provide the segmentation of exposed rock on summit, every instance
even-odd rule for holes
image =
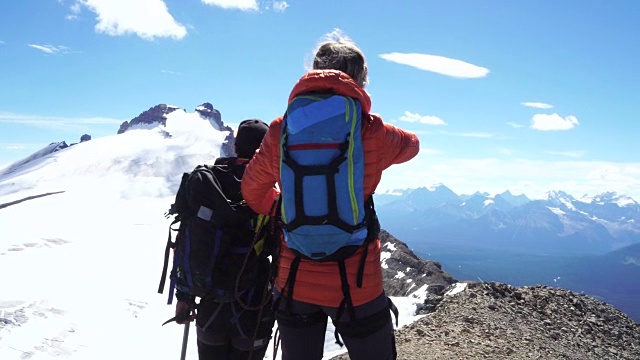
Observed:
[[[640,359],[640,325],[615,308],[586,295],[548,286],[516,287],[505,284],[493,283],[469,283],[465,290],[454,295],[446,296],[437,307],[436,311],[405,327],[396,331],[398,359],[408,360],[427,359],[624,359]],[[348,355],[342,355],[337,359],[348,359]]]
[[[212,104],[208,102],[206,102],[195,108],[195,111],[198,112],[201,117],[209,120],[214,127],[215,128],[220,131],[228,131],[229,133],[225,139],[222,145],[221,152],[221,156],[235,156],[235,150],[234,145],[235,143],[234,130],[230,127],[224,124],[221,118],[221,114],[218,110],[214,108]]]
[[[195,111],[199,113],[203,118],[211,119],[217,126],[217,130],[231,130],[227,125],[226,127],[222,121],[221,114],[219,110],[215,109],[211,103],[206,102],[195,108]]]
[[[160,104],[150,108],[128,122],[126,121],[121,124],[117,134],[123,133],[133,126],[143,124],[157,124],[166,125],[166,115],[180,108],[165,104]]]

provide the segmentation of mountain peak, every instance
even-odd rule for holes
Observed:
[[[211,120],[213,125],[217,130],[226,131],[232,131],[232,129],[227,126],[225,126],[222,120],[220,111],[214,108],[212,104],[208,102],[206,102],[196,107],[195,111],[200,114],[201,117]]]
[[[607,203],[605,202],[615,203],[621,206],[625,206],[634,204],[638,204],[634,200],[629,197],[624,195],[620,195],[614,191],[606,192],[596,196],[594,200],[598,202],[602,202]]]
[[[576,199],[572,196],[563,191],[559,190],[551,190],[553,191],[548,191],[546,194],[546,200],[565,200],[572,201]]]
[[[527,196],[523,194],[519,195],[514,195],[508,190],[507,190],[502,193],[494,196],[497,200],[497,198],[501,198],[514,206],[519,206],[527,203],[531,201]]]
[[[162,125],[162,126],[166,125],[167,115],[176,110],[180,109],[179,107],[166,104],[159,104],[150,108],[128,122],[126,121],[121,124],[117,134],[121,134],[133,128],[144,128],[149,126]]]
[[[436,183],[427,188],[426,189],[433,192],[434,191],[451,191],[449,188],[442,183]]]

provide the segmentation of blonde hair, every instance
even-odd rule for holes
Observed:
[[[314,53],[312,68],[317,70],[324,69],[329,69],[342,71],[351,77],[360,87],[364,87],[368,82],[368,71],[365,57],[363,53],[350,38],[339,29],[334,29],[333,31],[323,36],[322,40],[318,44]]]

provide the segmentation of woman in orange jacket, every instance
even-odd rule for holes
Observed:
[[[346,313],[337,319],[338,310],[344,298],[338,265],[334,262],[319,262],[302,259],[299,263],[295,280],[295,291],[292,299],[288,299],[284,287],[295,256],[292,250],[282,241],[276,281],[275,297],[284,297],[276,313],[282,344],[282,359],[322,359],[327,317],[331,317],[349,352],[350,358],[355,360],[395,359],[395,342],[388,300],[382,287],[381,246],[379,239],[366,244],[345,261],[348,284],[356,284],[363,250],[367,247],[361,287],[350,286],[350,294],[354,312]],[[367,68],[363,53],[347,38],[340,33],[329,34],[335,38],[321,44],[316,53],[313,64],[313,69],[301,78],[294,87],[288,101],[301,94],[312,92],[328,92],[354,98],[360,102],[362,109],[362,140],[364,155],[364,199],[370,199],[381,179],[382,171],[394,164],[403,163],[413,158],[419,152],[419,141],[416,135],[384,123],[378,115],[370,113],[371,101],[364,88],[367,81]],[[280,193],[273,185],[280,182],[280,138],[282,133],[283,117],[273,121],[260,147],[247,167],[242,182],[242,193],[246,202],[258,213],[269,214]]]

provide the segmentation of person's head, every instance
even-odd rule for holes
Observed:
[[[335,29],[332,33],[326,34],[316,49],[313,61],[313,70],[325,69],[338,70],[343,72],[350,76],[358,85],[364,88],[368,81],[368,71],[364,54],[355,44],[352,40],[348,37],[339,29]]]
[[[260,120],[256,119],[250,119],[242,121],[239,125],[235,140],[235,151],[238,158],[252,158],[255,152],[259,147],[269,127],[267,124]]]

